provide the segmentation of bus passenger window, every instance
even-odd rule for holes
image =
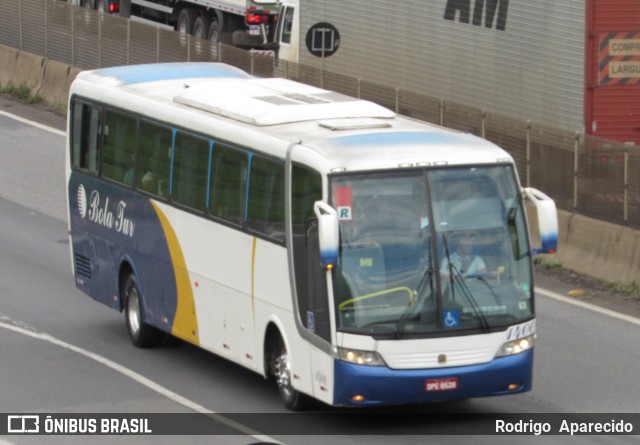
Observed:
[[[140,189],[157,196],[168,197],[169,193],[169,181],[171,164],[172,130],[169,128],[157,125],[146,121],[141,121],[140,128],[139,143],[136,168],[136,186]]]
[[[107,178],[132,186],[133,184],[133,173],[134,157],[136,142],[136,120],[130,117],[111,111],[105,112],[104,135],[103,175]]]
[[[72,145],[71,160],[73,168],[89,171],[98,174],[100,153],[99,148],[100,110],[96,107],[80,102],[75,101],[73,105],[72,112]]]
[[[173,164],[173,180],[171,193],[174,201],[200,211],[204,212],[207,206],[207,189],[211,148],[208,140],[184,133],[178,132],[175,141]]]
[[[248,158],[246,153],[231,149],[220,143],[216,143],[213,156],[213,170],[211,182],[211,215],[238,224],[244,224],[244,216],[246,188],[248,164]]]
[[[260,158],[256,156],[252,160],[250,171],[249,192],[247,223],[249,227],[270,237],[282,241],[284,240],[284,166],[280,163]]]

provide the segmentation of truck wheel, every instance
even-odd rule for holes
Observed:
[[[203,15],[199,15],[195,20],[193,26],[193,36],[200,39],[207,39],[209,32],[211,23],[211,19],[207,16]]]
[[[195,19],[193,28],[194,44],[196,54],[202,55],[204,42],[208,35],[211,19],[205,15],[201,15]]]
[[[220,42],[221,32],[219,25],[217,20],[215,20],[211,22],[207,35],[207,39],[211,42],[212,45],[216,45]]]
[[[131,340],[134,345],[140,348],[147,348],[155,346],[161,338],[161,333],[155,328],[145,323],[142,314],[142,305],[141,298],[136,279],[132,273],[128,278],[125,285],[124,290],[125,317],[128,332]]]
[[[275,377],[280,399],[286,408],[293,411],[299,411],[304,410],[307,405],[308,401],[307,397],[293,387],[291,380],[290,362],[287,350],[281,338],[278,338],[272,350],[271,359],[271,371]]]
[[[210,25],[208,31],[207,38],[210,43],[210,54],[212,60],[218,61],[219,57],[218,50],[218,45],[221,40],[221,32],[219,24],[217,20],[213,20]]]
[[[185,8],[180,11],[176,27],[176,30],[184,34],[192,34],[193,29],[195,21],[198,16],[197,10],[190,8]]]

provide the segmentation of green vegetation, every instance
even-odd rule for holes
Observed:
[[[52,107],[54,112],[64,116],[66,116],[67,112],[67,103],[63,103],[55,102]]]
[[[562,263],[560,262],[554,261],[550,261],[542,257],[538,256],[534,257],[534,265],[536,265],[542,267],[546,269],[557,269],[562,268]]]
[[[31,88],[25,83],[17,85],[10,81],[5,85],[0,87],[0,94],[5,94],[14,97],[24,104],[36,104],[44,102],[44,97],[40,95],[36,94],[32,94]]]
[[[609,286],[614,290],[628,295],[635,300],[640,301],[640,284],[634,280],[626,283],[610,283]]]

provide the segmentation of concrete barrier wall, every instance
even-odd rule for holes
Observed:
[[[0,84],[3,86],[12,81],[15,85],[26,84],[33,89],[37,88],[41,83],[43,58],[32,54],[22,52],[13,48],[0,45],[0,65],[2,68],[0,75]]]
[[[43,68],[43,76],[41,88],[36,92],[44,97],[46,101],[52,104],[67,104],[69,89],[71,84],[77,75],[81,70],[60,62],[48,59]]]
[[[640,232],[635,230],[564,211],[558,211],[559,225],[559,248],[556,254],[544,256],[548,261],[560,263],[564,267],[583,274],[613,282],[623,282],[640,281]],[[66,104],[70,84],[81,70],[62,63],[0,45],[0,87],[10,82],[18,85],[25,83],[31,88],[33,93],[43,96],[48,103],[53,105]],[[537,240],[537,226],[534,212],[529,211],[533,241]]]
[[[558,253],[552,256],[565,267],[587,275],[614,282],[640,282],[640,232],[629,228],[601,221],[575,214],[559,211],[560,236]]]
[[[640,231],[598,220],[558,209],[559,238],[558,243],[558,251],[554,254],[546,254],[539,256],[550,263],[559,263],[563,267],[583,274],[610,282],[627,283],[635,281],[640,283]],[[539,246],[538,227],[535,212],[535,208],[531,205],[527,205],[533,246]]]
[[[81,71],[66,64],[29,53],[20,51],[0,44],[0,87],[12,83],[17,86],[24,84],[30,88],[32,93],[42,96],[49,104],[54,105],[66,104],[69,88],[76,75]]]

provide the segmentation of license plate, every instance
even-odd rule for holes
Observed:
[[[250,25],[249,27],[248,34],[252,36],[258,36],[261,34],[261,30],[260,26],[256,25]]]
[[[452,377],[450,378],[430,379],[425,381],[425,391],[428,392],[449,391],[458,390],[458,377]]]

